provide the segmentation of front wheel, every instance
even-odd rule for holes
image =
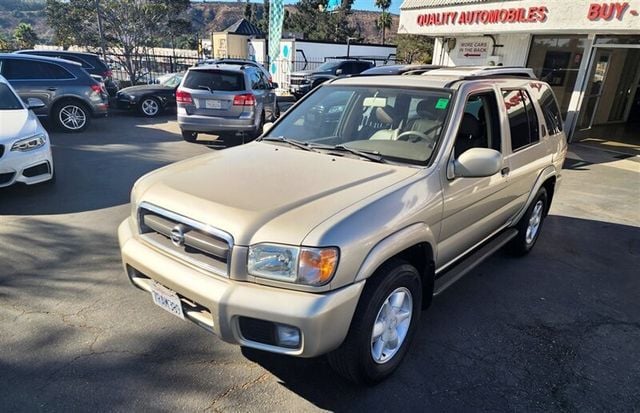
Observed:
[[[542,187],[525,213],[518,223],[516,227],[518,231],[518,235],[509,242],[506,247],[508,252],[512,255],[517,256],[522,256],[528,253],[534,246],[539,236],[543,224],[547,209],[548,203],[548,198],[546,189]]]
[[[383,266],[368,280],[353,318],[347,338],[339,348],[328,355],[329,363],[339,374],[356,383],[374,384],[388,377],[397,369],[405,355],[416,330],[420,315],[422,296],[421,280],[417,270],[406,262],[394,261]]]

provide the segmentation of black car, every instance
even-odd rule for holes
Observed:
[[[117,82],[112,77],[112,70],[100,59],[98,55],[90,53],[76,52],[57,50],[21,50],[14,53],[40,56],[53,57],[61,59],[73,61],[81,64],[83,69],[85,69],[90,75],[99,76],[102,78],[106,89],[110,96],[115,96],[118,90]]]
[[[148,117],[153,117],[157,116],[165,109],[176,106],[176,91],[185,73],[173,73],[158,77],[158,84],[143,85],[127,87],[119,91],[116,96],[116,103],[118,108],[128,110],[135,109],[142,115]]]
[[[321,65],[317,68],[312,70],[300,71],[291,73],[290,82],[290,93],[298,99],[320,84],[330,79],[344,75],[351,75],[358,74],[374,66],[373,61],[364,60],[348,59],[346,60],[334,60],[328,61]]]
[[[439,69],[443,67],[443,66],[427,64],[399,64],[395,65],[389,65],[379,66],[363,71],[360,75],[397,75],[422,74],[432,70]]]

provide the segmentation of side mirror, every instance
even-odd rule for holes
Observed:
[[[271,82],[271,84],[270,88],[273,89],[277,89],[279,88],[279,84],[276,82]]]
[[[26,104],[27,108],[30,110],[38,109],[43,108],[46,106],[44,102],[40,99],[36,98],[28,98]]]
[[[336,76],[339,76],[343,74],[344,73],[343,69],[337,69],[335,73],[336,73]]]
[[[263,125],[262,134],[263,132],[263,134],[268,132],[271,128],[273,125],[273,123],[272,122],[268,122]]]
[[[486,148],[471,148],[463,153],[453,161],[453,171],[455,177],[469,177],[471,178],[492,176],[502,169],[503,162],[503,158],[501,153],[495,150]]]

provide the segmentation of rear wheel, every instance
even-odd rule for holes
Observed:
[[[264,111],[261,115],[260,121],[256,130],[251,134],[250,139],[253,140],[260,136],[262,134],[265,122],[265,114]]]
[[[161,111],[161,105],[158,99],[153,97],[144,97],[140,102],[138,106],[138,110],[140,114],[146,117],[155,117],[159,115]]]
[[[184,140],[188,142],[196,142],[198,134],[197,132],[188,131],[182,130],[181,133]]]
[[[57,103],[53,111],[55,123],[62,131],[72,133],[84,131],[89,125],[91,120],[89,111],[84,104],[76,101],[68,101],[70,100]]]
[[[421,279],[416,268],[403,261],[393,261],[384,265],[368,280],[353,318],[347,338],[339,348],[328,355],[329,364],[340,374],[346,378],[357,383],[373,384],[386,378],[397,369],[405,355],[416,330],[420,314],[422,297]]]
[[[518,235],[507,244],[507,250],[511,255],[520,256],[527,254],[534,246],[539,236],[544,220],[547,209],[548,198],[546,189],[542,186],[536,196],[524,215],[517,224]]]

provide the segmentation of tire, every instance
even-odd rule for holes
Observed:
[[[274,121],[278,119],[281,115],[280,105],[276,102],[275,106],[275,110],[272,121]]]
[[[56,126],[64,132],[69,133],[76,133],[81,132],[88,128],[91,122],[91,113],[84,103],[79,102],[75,100],[66,100],[56,104],[53,111],[54,122]]]
[[[259,137],[262,133],[264,127],[265,121],[265,115],[264,111],[261,115],[260,123],[258,125],[257,129],[252,133],[250,137],[250,141],[254,140]]]
[[[198,134],[197,132],[188,131],[182,130],[181,132],[182,136],[185,141],[193,143],[196,142]]]
[[[546,189],[542,186],[531,204],[516,226],[519,234],[509,242],[506,247],[507,252],[514,256],[523,256],[530,252],[539,237],[544,221],[548,205],[548,197]]]
[[[385,264],[368,280],[357,307],[346,339],[339,348],[328,354],[328,360],[333,369],[347,379],[359,384],[374,384],[383,380],[392,374],[398,367],[407,352],[416,330],[421,310],[422,292],[421,279],[417,270],[406,262],[397,260]],[[396,314],[396,318],[384,317],[389,308],[387,301],[392,297],[398,298],[403,295],[404,299],[401,306],[403,310]],[[392,337],[396,337],[396,347],[386,349],[387,344],[393,341]],[[382,331],[377,340],[373,335]],[[411,312],[407,318],[406,312],[410,307]],[[374,325],[382,325],[378,330]]]
[[[151,118],[156,117],[162,112],[162,107],[160,101],[156,98],[151,96],[147,96],[142,98],[138,105],[138,112],[143,116]]]

